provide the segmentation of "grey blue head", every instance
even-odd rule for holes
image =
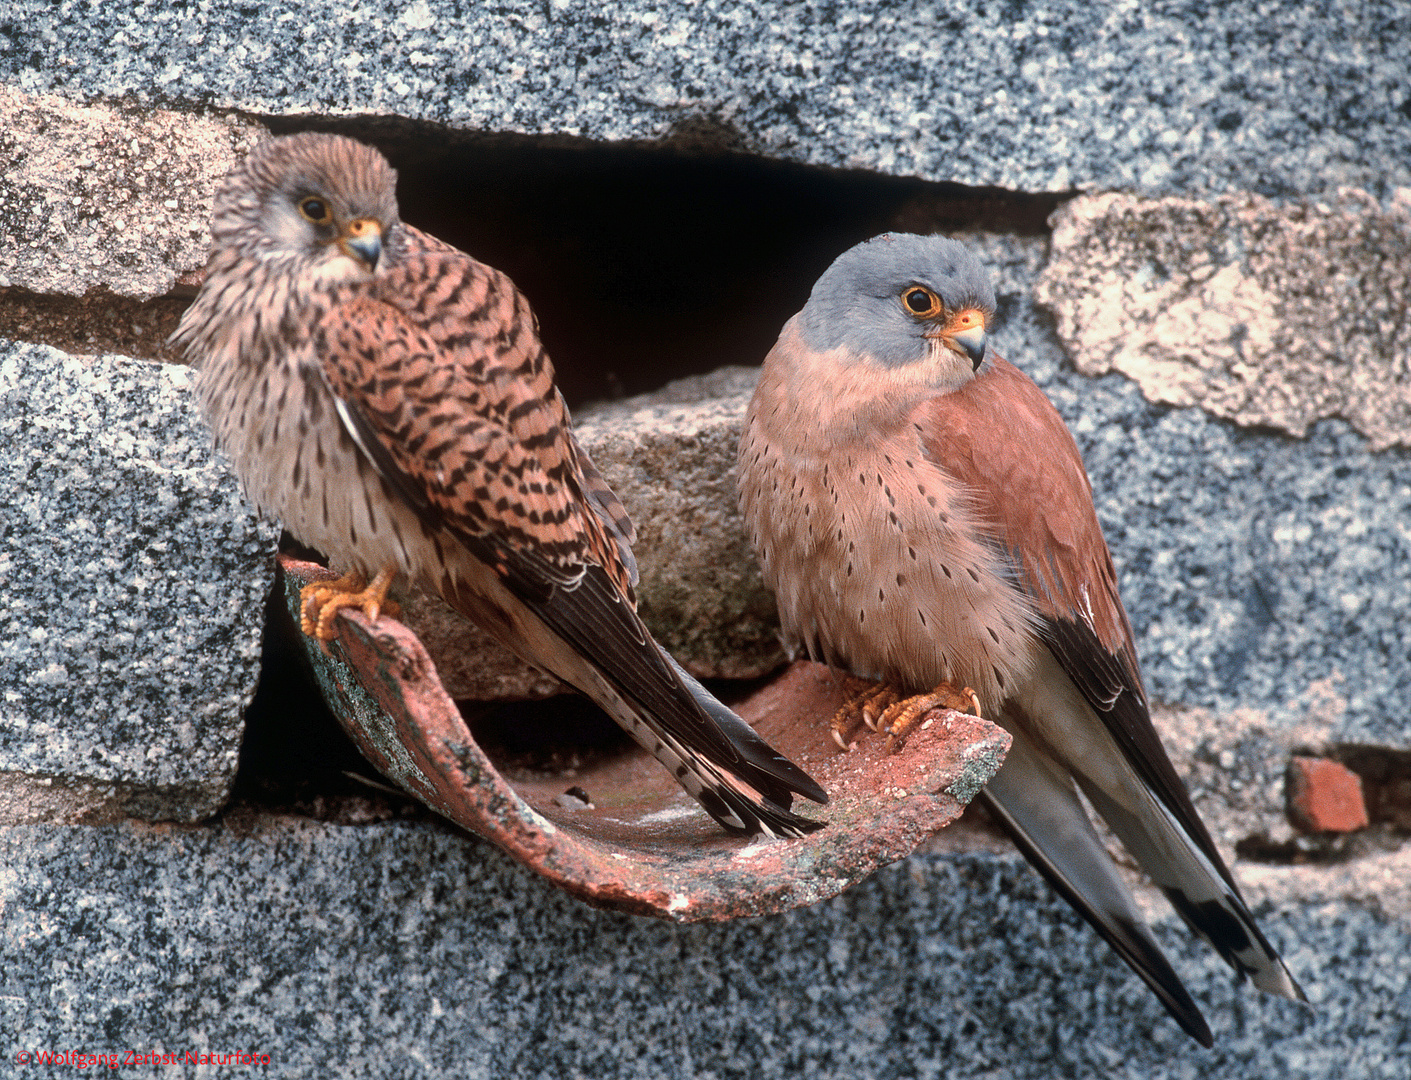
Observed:
[[[344,256],[369,273],[376,268],[384,239],[399,222],[395,193],[396,173],[377,149],[337,135],[303,133],[269,140],[256,148],[231,174],[216,195],[213,232],[217,245],[234,247],[246,256],[288,258],[324,263]]]
[[[841,348],[892,368],[934,358],[938,345],[969,361],[971,374],[984,362],[985,332],[995,309],[994,292],[983,266],[962,243],[943,237],[886,232],[842,253],[817,281],[796,325],[808,347],[821,351]]]

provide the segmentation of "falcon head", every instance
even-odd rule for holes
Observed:
[[[984,268],[963,244],[945,237],[887,233],[858,245],[841,254],[819,279],[799,317],[798,328],[807,346],[818,351],[841,349],[851,363],[874,363],[894,372],[916,366],[915,376],[943,391],[955,389],[974,376],[984,361],[986,330],[995,311],[994,293]]]
[[[376,270],[386,236],[400,223],[395,194],[396,173],[377,149],[338,135],[303,133],[269,140],[258,147],[226,179],[215,198],[213,233],[216,248],[233,249],[244,257],[290,264],[301,272],[312,271],[319,279],[345,281],[369,276]]]

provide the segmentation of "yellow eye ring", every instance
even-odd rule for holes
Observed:
[[[316,225],[325,225],[330,223],[332,219],[332,214],[325,200],[315,196],[309,196],[299,201],[298,208],[302,216],[307,220]]]
[[[934,292],[923,286],[910,286],[901,295],[901,300],[908,313],[917,318],[930,318],[940,313],[942,306],[940,299]]]

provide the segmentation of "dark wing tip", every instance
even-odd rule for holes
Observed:
[[[1168,887],[1162,890],[1177,912],[1196,934],[1208,942],[1226,963],[1242,978],[1248,978],[1262,991],[1296,1001],[1307,1003],[1306,994],[1288,970],[1277,950],[1272,946],[1258,926],[1255,918],[1237,894],[1204,901],[1191,900],[1180,888]]]
[[[795,793],[824,806],[829,802],[827,792],[802,769],[776,750],[732,710],[717,699],[679,664],[674,657],[662,650],[674,670],[692,696],[740,754],[741,763],[749,769],[741,778],[759,788],[768,796],[787,810],[791,804],[791,796]]]
[[[1120,658],[1107,650],[1091,627],[1075,619],[1045,618],[1040,631],[1043,639],[1113,737],[1133,768],[1172,814],[1237,897],[1239,887],[1194,806],[1154,727],[1138,678],[1126,670]]]
[[[734,832],[800,836],[820,825],[789,813],[793,792],[823,804],[828,797],[819,784],[767,744],[752,728],[716,699],[658,645],[601,566],[583,563],[580,576],[567,588],[553,582],[550,568],[536,553],[497,546],[493,538],[457,534],[468,549],[490,565],[496,565],[504,582],[545,624],[588,660],[659,736],[675,743],[681,756],[699,756],[722,776],[731,775],[750,792],[730,790],[728,781],[711,783],[703,773],[698,778],[703,786],[696,799],[713,790],[722,803],[707,809],[723,826]]]
[[[696,796],[699,803],[716,822],[733,834],[747,836],[763,834],[786,838],[801,838],[826,826],[827,822],[801,817],[769,801],[748,800],[742,795],[727,788],[707,788]]]

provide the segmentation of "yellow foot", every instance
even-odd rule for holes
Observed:
[[[382,611],[393,617],[399,612],[398,605],[385,597],[396,573],[396,567],[389,565],[381,570],[369,585],[362,574],[354,571],[330,582],[314,582],[303,587],[300,592],[300,622],[302,631],[324,645],[334,637],[333,620],[338,611],[344,608],[359,608],[371,621],[376,621]]]
[[[858,679],[848,679],[853,692],[846,702],[835,714],[830,723],[830,727],[833,740],[844,752],[850,750],[852,737],[862,725],[873,731],[878,730],[878,720],[887,708],[899,699],[899,694],[886,684]]]
[[[975,691],[968,686],[958,690],[949,683],[943,682],[930,692],[894,702],[883,713],[877,725],[877,730],[888,734],[886,749],[891,752],[899,752],[911,730],[924,715],[934,709],[941,708],[973,713],[977,717],[981,716],[981,708]]]

